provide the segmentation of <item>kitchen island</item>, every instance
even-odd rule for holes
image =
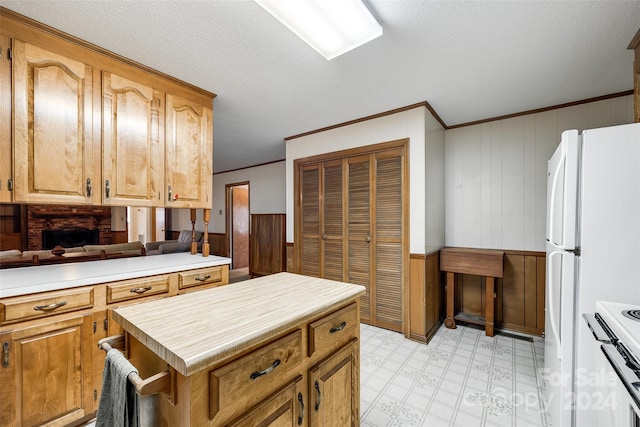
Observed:
[[[267,425],[359,425],[359,298],[365,287],[288,273],[280,273],[231,285],[115,309],[112,318],[124,328],[126,339],[126,352],[143,379],[165,371],[171,376],[170,386],[164,388],[165,397],[154,399],[152,407],[145,412],[156,425],[207,426],[227,425],[242,426]]]

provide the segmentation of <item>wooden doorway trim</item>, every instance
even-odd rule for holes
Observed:
[[[225,253],[227,258],[232,258],[232,246],[231,237],[233,232],[232,215],[232,192],[234,187],[247,186],[247,194],[248,192],[247,204],[248,216],[247,221],[250,222],[250,182],[247,181],[231,183],[225,185]],[[250,264],[248,245],[247,247],[247,254],[248,264]],[[233,260],[232,265],[233,267]]]

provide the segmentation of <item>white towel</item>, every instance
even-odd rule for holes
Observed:
[[[102,391],[97,414],[96,427],[140,427],[139,406],[139,397],[133,385],[128,379],[128,375],[132,372],[138,373],[137,369],[127,360],[121,352],[115,349],[111,349],[107,353],[104,366]]]

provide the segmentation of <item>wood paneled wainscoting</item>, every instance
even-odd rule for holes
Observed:
[[[542,336],[544,332],[544,326],[546,254],[542,252],[518,251],[504,250],[504,278],[496,279],[495,288],[496,297],[495,304],[495,325],[497,329],[502,329]],[[476,316],[483,316],[485,307],[484,294],[485,279],[480,276],[464,274],[459,274],[455,276],[456,302],[455,312],[459,312]]]
[[[406,327],[405,336],[410,339],[427,343],[437,331],[442,323],[445,312],[445,292],[443,276],[440,270],[440,254],[438,250],[425,255],[421,254],[410,254],[410,277],[405,316]]]

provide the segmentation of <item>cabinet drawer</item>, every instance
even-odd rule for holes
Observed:
[[[280,387],[291,373],[291,368],[300,363],[302,350],[301,349],[302,331],[297,330],[209,373],[209,416],[212,420],[220,411],[224,411],[228,415],[241,411],[261,400]]]
[[[313,356],[314,352],[336,347],[346,343],[353,337],[357,324],[357,306],[355,302],[343,308],[330,314],[314,322],[309,325],[309,356]]]
[[[214,283],[218,282],[222,282],[222,267],[219,266],[194,270],[179,273],[179,289],[183,289],[191,287]]]
[[[0,301],[0,323],[8,323],[27,320],[35,318],[49,316],[93,307],[94,303],[93,291],[93,287],[87,287],[61,291],[51,292],[44,294],[33,295],[8,298]]]
[[[107,304],[140,298],[152,295],[167,293],[169,289],[170,275],[162,275],[140,279],[133,279],[125,281],[111,283],[107,285]]]

